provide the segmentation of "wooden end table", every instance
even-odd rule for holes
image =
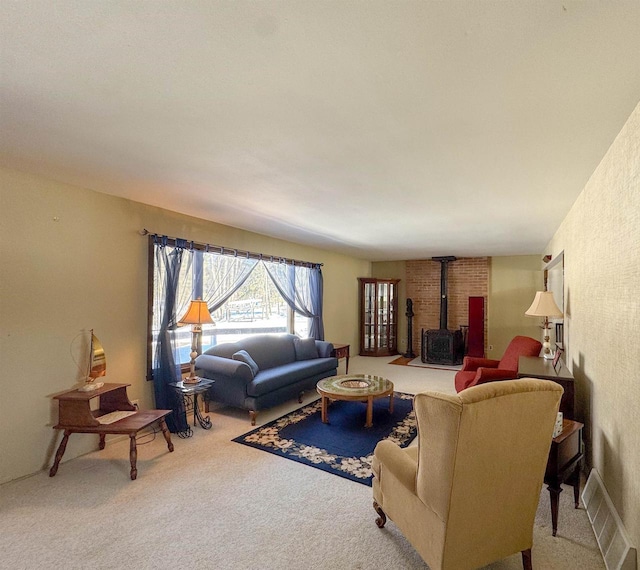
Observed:
[[[350,353],[350,344],[333,344],[334,348],[332,354],[336,359],[345,358],[346,360],[346,364],[345,373],[348,374],[348,370]]]
[[[322,423],[329,423],[328,416],[328,408],[329,402],[338,400],[349,401],[362,401],[367,403],[365,428],[372,427],[373,399],[389,396],[389,412],[393,414],[394,402],[394,386],[392,382],[379,376],[360,374],[353,375],[342,375],[330,377],[319,381],[317,385],[317,392],[322,396],[321,409]]]
[[[49,472],[50,477],[55,476],[65,451],[68,440],[72,433],[91,433],[99,435],[99,448],[104,450],[106,434],[127,434],[130,439],[130,478],[134,481],[137,477],[137,456],[136,433],[158,421],[170,453],[175,450],[164,418],[173,410],[152,410],[138,411],[128,398],[126,388],[131,384],[109,384],[105,383],[102,387],[90,392],[82,392],[76,389],[65,392],[53,397],[59,401],[59,422],[53,429],[63,430],[64,434],[55,456],[55,460]],[[114,412],[134,412],[112,423],[100,423],[99,418]],[[89,402],[95,398],[100,398],[99,409],[91,411]]]
[[[559,496],[562,491],[561,484],[567,482],[573,486],[575,508],[579,508],[580,476],[580,463],[584,456],[582,449],[582,436],[583,424],[572,420],[563,419],[563,431],[552,440],[544,481],[548,486],[550,497],[552,520],[552,534],[556,537],[558,520]]]

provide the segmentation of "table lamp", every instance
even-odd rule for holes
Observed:
[[[195,374],[195,360],[198,355],[199,337],[202,332],[202,324],[205,323],[215,324],[211,316],[206,303],[200,299],[192,300],[186,313],[178,323],[178,327],[188,324],[192,324],[192,344],[190,356],[191,357],[190,366],[190,375],[182,381],[186,384],[197,384],[200,380]]]
[[[549,317],[563,317],[563,313],[556,304],[552,292],[548,291],[537,291],[534,299],[530,307],[524,314],[528,316],[543,317],[544,319],[543,327],[544,331],[543,356],[546,359],[553,359],[553,354],[550,349],[549,322]]]

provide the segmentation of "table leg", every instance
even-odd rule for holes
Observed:
[[[130,461],[131,467],[130,476],[131,480],[135,480],[137,476],[137,469],[136,465],[137,461],[137,457],[136,436],[133,432],[130,436]]]
[[[167,427],[166,422],[164,418],[163,417],[160,421],[160,427],[162,431],[164,437],[167,443],[168,448],[169,452],[173,452],[174,450],[174,446],[172,442],[170,437],[170,433]]]
[[[346,366],[345,373],[348,374],[349,360],[349,354],[347,354],[346,357]]]
[[[63,437],[56,453],[54,463],[51,468],[49,474],[50,477],[54,477],[57,472],[61,459],[65,452],[67,443],[71,432],[70,430],[65,430]]]
[[[550,494],[550,498],[552,521],[552,534],[555,538],[557,531],[558,520],[559,500],[559,496],[562,491],[560,484],[556,486],[549,485],[548,490]]]
[[[393,391],[390,395],[389,411],[392,415],[394,411],[394,393]]]
[[[105,441],[106,435],[104,434],[99,434],[99,449],[102,450],[105,448]]]
[[[367,402],[366,419],[365,428],[373,427],[372,426],[372,418],[373,400],[373,396],[372,398],[371,396],[367,398]]]
[[[532,560],[531,549],[529,549],[521,551],[523,570],[532,570]]]
[[[329,399],[325,396],[323,395],[321,399],[321,417],[322,423],[328,423],[328,401]]]
[[[573,486],[574,494],[574,504],[576,509],[580,508],[579,507],[580,481],[580,464],[579,461],[569,481],[569,483]]]
[[[212,423],[210,417],[206,416],[206,417],[201,414],[200,409],[198,405],[197,398],[197,394],[193,394],[194,402],[193,401],[194,408],[194,427],[197,419],[198,422],[203,429],[211,429]]]

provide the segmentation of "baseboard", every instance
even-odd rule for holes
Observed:
[[[596,469],[592,469],[582,494],[582,499],[604,560],[607,570],[636,570],[637,551],[630,541],[622,522]]]

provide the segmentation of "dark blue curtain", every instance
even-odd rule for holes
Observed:
[[[318,340],[324,340],[324,328],[322,316],[323,312],[323,277],[320,265],[310,269],[308,274],[309,282],[310,306],[312,315],[312,320],[310,328],[310,336]]]
[[[323,292],[323,280],[320,265],[310,267],[280,262],[263,261],[267,272],[276,287],[291,309],[311,320],[309,336],[318,340],[324,340],[324,329],[322,317],[323,306],[322,302]]]
[[[169,384],[181,380],[180,362],[176,358],[175,332],[178,318],[186,309],[185,297],[190,300],[191,292],[184,293],[180,287],[180,277],[182,272],[190,270],[192,253],[186,246],[186,242],[177,239],[176,247],[167,245],[167,237],[156,236],[154,244],[155,270],[154,287],[154,322],[159,325],[152,362],[152,377],[154,384],[156,409],[171,409],[175,412],[167,417],[167,426],[172,433],[186,432],[189,428],[186,419],[186,415],[181,398],[176,398]]]

